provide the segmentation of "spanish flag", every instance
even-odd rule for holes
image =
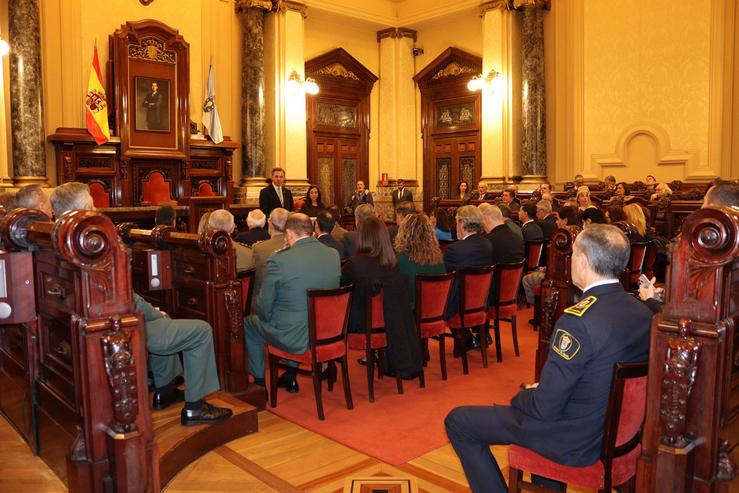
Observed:
[[[98,145],[102,145],[110,140],[110,131],[108,123],[108,116],[107,101],[102,79],[98,58],[97,49],[95,45],[91,70],[88,85],[88,89],[85,97],[86,117],[86,123],[87,129],[94,138]]]

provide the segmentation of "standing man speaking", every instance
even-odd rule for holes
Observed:
[[[271,183],[260,191],[259,202],[259,207],[264,213],[267,218],[275,208],[283,208],[289,211],[293,211],[293,198],[290,190],[284,187],[285,177],[285,171],[279,167],[274,167],[271,172]]]

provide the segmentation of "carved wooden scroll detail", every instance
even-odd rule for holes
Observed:
[[[551,290],[547,296],[542,300],[541,329],[542,333],[548,338],[551,336],[556,320],[556,316],[560,293],[558,290]]]
[[[721,441],[719,448],[719,453],[717,471],[717,479],[724,481],[732,481],[736,476],[737,468],[730,456],[730,445],[729,441],[725,439]]]
[[[131,337],[129,333],[121,330],[121,321],[119,317],[111,320],[112,328],[102,337],[101,342],[104,358],[104,363],[112,398],[113,412],[113,421],[111,428],[118,433],[126,433],[136,431],[135,421],[138,413],[138,404],[136,378],[136,369],[131,344]]]
[[[666,344],[666,354],[660,401],[660,414],[661,442],[667,445],[680,448],[685,447],[691,439],[686,435],[688,403],[696,376],[700,351],[702,344],[689,334],[693,323],[687,319],[679,319],[679,336],[670,338]]]
[[[140,59],[144,60],[170,64],[175,64],[177,60],[177,53],[173,50],[166,50],[164,42],[152,37],[142,38],[140,44],[130,44],[128,47],[128,54],[130,59]]]

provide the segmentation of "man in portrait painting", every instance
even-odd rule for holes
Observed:
[[[143,102],[143,105],[146,110],[146,114],[147,130],[166,130],[167,125],[162,120],[162,109],[164,102],[164,98],[160,90],[157,82],[151,82],[151,90],[146,95]]]

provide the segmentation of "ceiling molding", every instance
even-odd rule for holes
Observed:
[[[426,0],[407,0],[403,2],[394,2],[390,0],[376,0],[369,6],[367,2],[359,0],[304,0],[305,5],[312,9],[321,10],[373,23],[394,27],[400,27],[423,22],[480,7],[481,0],[458,0],[450,2],[430,2]]]

